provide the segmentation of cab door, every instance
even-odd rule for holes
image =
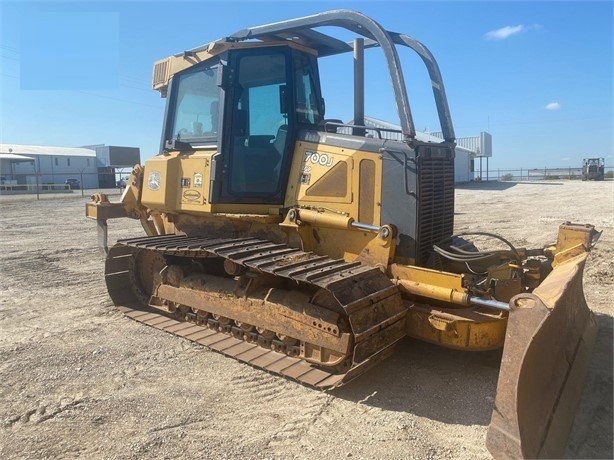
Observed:
[[[292,128],[293,120],[288,117],[293,105],[291,88],[291,54],[287,48],[279,47],[238,51],[230,54],[226,91],[226,110],[221,158],[222,166],[220,174],[216,179],[220,179],[217,202],[224,203],[253,203],[282,204],[284,199],[283,193],[286,185],[291,152],[291,137],[287,134]]]

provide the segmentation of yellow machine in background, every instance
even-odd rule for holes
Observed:
[[[454,132],[438,64],[425,46],[406,35],[390,32],[360,13],[342,10],[246,29],[228,37],[155,63],[153,87],[168,99],[160,154],[133,169],[120,203],[110,203],[105,195],[95,195],[86,208],[87,216],[98,221],[100,246],[107,247],[107,219],[121,217],[139,218],[147,236],[121,240],[107,252],[105,275],[109,293],[115,304],[131,318],[197,342],[242,361],[321,389],[336,387],[356,377],[392,353],[395,344],[407,335],[454,349],[483,350],[505,347],[488,445],[494,456],[531,457],[560,455],[565,444],[595,334],[595,323],[582,293],[582,269],[588,253],[599,235],[592,226],[563,223],[552,247],[533,249],[517,248],[500,236],[480,233],[504,248],[480,250],[462,234],[454,235]],[[401,129],[396,140],[386,139],[382,130],[364,126],[363,49],[378,47],[383,52],[396,100]],[[422,58],[430,77],[444,140],[438,143],[417,141],[396,47],[410,48]],[[318,69],[319,59],[347,52],[354,53],[355,115],[352,125],[325,118]],[[349,43],[315,29],[324,25],[356,33],[357,38]]]

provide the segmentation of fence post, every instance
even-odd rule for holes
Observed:
[[[37,163],[38,164],[34,166],[35,177],[36,183],[36,188],[37,200],[41,199],[40,198],[39,193],[39,183],[40,165],[40,156],[36,158]]]
[[[522,176],[523,178],[522,173],[522,168],[520,168],[520,181],[522,181]]]

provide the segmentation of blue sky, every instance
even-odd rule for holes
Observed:
[[[327,1],[294,2],[254,1],[165,2],[152,0],[124,2],[56,2],[0,1],[0,143],[76,146],[99,143],[140,147],[142,160],[158,152],[165,100],[150,88],[153,61],[233,33],[242,28],[339,8],[351,8],[368,14],[389,30],[405,33],[423,42],[435,56],[442,71],[457,137],[465,137],[488,131],[493,135],[493,154],[490,169],[579,166],[584,156],[604,156],[608,166],[614,165],[613,78],[613,2],[497,2]],[[328,118],[352,119],[351,56],[324,59],[321,66]],[[401,54],[416,129],[439,130],[430,86],[421,62],[405,50]],[[376,50],[368,50],[366,114],[394,123],[398,122],[386,72]]]

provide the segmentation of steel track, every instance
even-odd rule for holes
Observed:
[[[120,240],[109,252],[105,266],[105,277],[110,297],[123,313],[134,320],[188,339],[249,364],[317,388],[325,389],[338,386],[358,376],[390,354],[395,343],[405,335],[405,310],[398,290],[380,270],[357,262],[349,263],[256,238],[211,238],[164,235]],[[135,287],[135,254],[142,250],[176,258],[197,259],[215,256],[224,258],[256,272],[266,273],[326,290],[337,300],[339,310],[344,312],[350,325],[353,338],[349,368],[346,372],[317,366],[302,359],[262,347],[260,343],[244,340],[229,328],[213,328],[191,322],[197,315],[187,316],[184,320],[170,317],[171,313],[162,311],[143,298]]]

